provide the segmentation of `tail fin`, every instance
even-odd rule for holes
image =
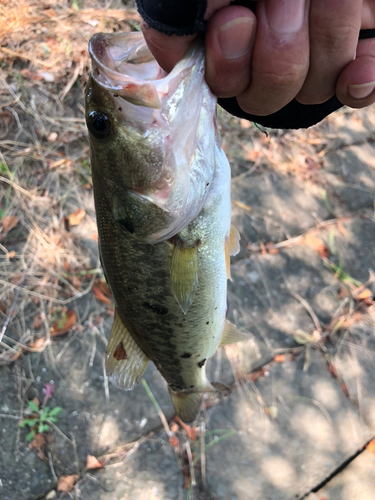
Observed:
[[[198,414],[202,401],[204,393],[202,392],[187,393],[181,392],[174,392],[169,390],[175,412],[180,417],[182,421],[186,422],[190,422],[194,420]]]

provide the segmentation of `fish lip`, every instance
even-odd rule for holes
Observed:
[[[117,70],[116,63],[117,61],[112,57],[111,48],[118,46],[122,41],[124,46],[124,53],[123,58],[119,61],[129,61],[136,62],[135,54],[139,48],[143,48],[143,52],[147,54],[146,46],[142,34],[117,33],[113,34],[97,33],[89,40],[89,52],[92,62],[92,78],[102,87],[118,96],[122,97],[134,104],[141,105],[155,109],[161,109],[161,103],[158,94],[152,81],[143,80]],[[134,45],[134,38],[138,42]],[[131,41],[134,47],[131,47]]]
[[[99,85],[117,96],[121,97],[135,105],[139,105],[155,109],[161,109],[163,97],[171,93],[170,87],[174,80],[180,81],[184,75],[196,62],[192,56],[196,52],[202,48],[202,41],[198,40],[193,43],[180,63],[168,74],[160,67],[148,48],[142,33],[97,33],[90,38],[89,45],[89,52],[92,62],[92,77]]]

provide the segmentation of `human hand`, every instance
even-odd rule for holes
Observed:
[[[209,22],[205,40],[206,50],[206,79],[214,93],[220,97],[236,96],[239,104],[245,112],[260,116],[271,115],[295,98],[302,104],[318,104],[326,101],[335,94],[343,104],[358,108],[367,106],[375,102],[375,39],[358,40],[359,29],[375,28],[375,0],[285,0],[258,0],[256,15],[245,7],[229,5],[229,0],[209,0],[205,17]],[[150,49],[162,67],[168,71],[180,60],[195,36],[168,36],[144,25],[142,29]]]

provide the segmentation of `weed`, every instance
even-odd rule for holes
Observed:
[[[46,406],[40,410],[34,401],[29,401],[28,405],[33,412],[31,416],[23,419],[19,425],[22,429],[27,426],[30,428],[30,432],[26,436],[26,441],[31,441],[37,436],[35,435],[50,431],[50,422],[55,423],[58,421],[57,415],[61,412],[62,408],[58,406],[52,409]]]
[[[353,278],[348,274],[344,272],[343,267],[343,263],[344,262],[340,261],[338,266],[330,261],[326,261],[325,263],[324,261],[325,266],[329,269],[334,273],[336,278],[341,281],[345,284],[349,285],[351,284],[356,286],[357,287],[361,286],[362,284],[361,282]]]

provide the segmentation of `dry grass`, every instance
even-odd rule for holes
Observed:
[[[88,156],[88,146],[83,112],[83,90],[89,69],[88,42],[93,33],[100,31],[129,31],[137,28],[139,21],[138,14],[133,9],[111,10],[102,8],[94,1],[85,2],[84,9],[69,7],[67,2],[27,0],[17,0],[10,5],[5,1],[0,2],[0,190],[0,312],[3,327],[0,333],[0,363],[8,363],[18,358],[22,348],[28,350],[43,350],[48,343],[51,326],[55,320],[62,319],[77,298],[89,293],[95,280],[101,277],[96,250],[96,230]],[[76,226],[70,227],[69,216],[78,209],[84,210],[84,219]],[[16,222],[15,228],[8,228],[7,219]],[[34,343],[39,336],[44,342]]]

